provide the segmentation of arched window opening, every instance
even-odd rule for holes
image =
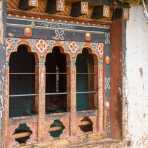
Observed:
[[[66,65],[67,65],[66,59],[66,55],[60,53],[60,51],[59,47],[54,47],[53,52],[47,55],[46,62],[46,113],[48,114],[53,113],[66,112],[67,110],[67,73],[67,69]]]
[[[82,54],[77,55],[76,66],[76,94],[77,110],[79,111],[86,110],[90,110],[95,109],[95,97],[96,93],[95,84],[95,74],[96,76],[94,69],[94,58],[92,54],[89,54],[89,53],[88,49],[84,48]]]
[[[35,90],[35,56],[31,53],[27,52],[28,48],[26,45],[20,45],[18,48],[18,52],[12,53],[10,57],[10,62],[9,64],[10,68],[9,79],[10,77],[9,94],[9,116],[12,117],[26,116],[30,116],[36,113],[35,108],[35,95],[36,97]]]

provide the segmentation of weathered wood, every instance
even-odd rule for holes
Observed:
[[[54,132],[62,130],[62,127],[50,127],[49,132]]]
[[[16,139],[21,138],[28,137],[33,133],[30,132],[23,132],[19,133],[16,133],[12,136]]]
[[[112,137],[118,139],[120,139],[122,136],[122,101],[121,103],[122,96],[121,91],[122,93],[122,45],[122,35],[123,31],[122,30],[123,24],[122,20],[117,20],[119,21],[113,21],[111,29],[111,43],[112,49],[111,47],[112,54],[111,71],[111,102],[110,111],[112,130]]]
[[[111,21],[109,20],[95,20],[87,18],[83,19],[82,19],[78,17],[74,19],[73,17],[62,16],[58,16],[58,15],[53,16],[43,13],[30,13],[29,11],[25,11],[10,9],[8,9],[8,15],[12,15],[16,16],[25,17],[29,19],[30,18],[31,20],[32,16],[34,18],[46,19],[50,20],[54,19],[55,21],[59,21],[59,20],[72,22],[76,23],[77,22],[85,24],[86,22],[86,24],[90,23],[88,24],[103,25],[110,25],[111,23]]]
[[[90,125],[92,124],[88,121],[82,121],[79,126],[83,126]]]

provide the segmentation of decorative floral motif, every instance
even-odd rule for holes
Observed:
[[[106,17],[110,17],[110,6],[104,5],[103,8],[103,16]]]
[[[64,11],[65,1],[66,0],[58,0],[56,1],[57,11],[63,12]]]
[[[102,58],[104,53],[104,43],[98,43],[97,50],[99,54],[100,58]]]
[[[71,53],[76,53],[78,50],[78,46],[76,42],[72,42],[68,45],[70,46],[68,47]]]
[[[45,40],[38,40],[37,44],[36,45],[37,50],[41,53],[44,53],[47,49],[48,45]]]
[[[37,7],[38,5],[38,0],[29,0],[29,6],[33,7]]]
[[[55,30],[55,37],[52,38],[55,40],[64,40],[64,34],[65,34],[64,30],[56,29]]]
[[[56,42],[55,40],[52,40],[48,41],[48,48],[49,46],[48,50],[53,50],[51,49],[55,46]]]
[[[84,14],[88,14],[88,2],[86,1],[82,1],[81,4],[81,13]]]
[[[51,40],[45,40],[39,39],[41,40],[35,39],[27,39],[23,40],[19,38],[7,38],[6,42],[7,44],[7,54],[8,58],[6,59],[10,60],[9,59],[10,52],[17,51],[17,47],[22,43],[23,45],[24,43],[31,47],[31,51],[42,55],[47,53],[48,52],[52,51],[53,47],[55,46],[59,46],[63,47],[65,52],[71,53],[72,58],[73,56],[84,48],[85,48],[85,42],[66,41],[60,40],[61,41]],[[101,61],[100,65],[101,63],[102,65],[102,61],[101,60],[103,56],[104,52],[104,43],[96,43],[92,42],[89,47],[90,48],[94,51],[93,52],[97,54],[101,57],[99,61]],[[88,35],[89,37],[89,34]],[[91,37],[91,34],[90,35]],[[9,51],[10,50],[12,51]]]

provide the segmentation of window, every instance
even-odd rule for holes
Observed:
[[[10,101],[9,102],[9,110],[10,108],[9,115],[10,117],[27,116],[32,115],[36,113],[35,108],[35,95],[36,97],[35,90],[35,58],[33,54],[28,52],[28,47],[25,45],[20,45],[18,48],[18,52],[12,53],[10,57],[10,71],[9,76],[10,80],[9,97]]]
[[[92,54],[89,54],[88,49],[83,49],[83,52],[77,56],[76,65],[76,89],[77,105],[77,109],[78,111],[87,110],[95,109],[95,99],[96,93],[95,82],[95,76],[94,63],[94,59]]]
[[[60,49],[57,47],[56,46],[53,50],[53,52],[47,55],[46,60],[46,113],[48,114],[53,113],[66,112],[67,110],[67,73],[67,69],[66,65],[67,65],[66,59],[66,55],[60,53]]]

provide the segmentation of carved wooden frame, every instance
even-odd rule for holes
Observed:
[[[83,117],[84,119],[85,115],[80,117],[76,109],[76,68],[75,64],[77,55],[81,53],[84,48],[88,48],[90,53],[94,55],[96,59],[95,62],[95,71],[97,74],[96,80],[97,90],[97,98],[96,105],[98,109],[96,111],[96,116],[91,116],[89,117],[92,121],[94,125],[94,132],[98,135],[104,135],[104,88],[103,73],[104,69],[103,64],[103,55],[99,51],[101,43],[82,42],[78,42],[47,40],[32,39],[10,38],[6,38],[6,63],[7,63],[6,67],[5,90],[5,97],[3,118],[3,123],[4,127],[3,131],[4,135],[4,139],[8,139],[4,142],[6,148],[10,148],[13,142],[15,144],[13,138],[12,140],[11,134],[14,130],[20,123],[25,122],[32,128],[36,129],[33,134],[31,140],[32,143],[39,143],[44,141],[48,141],[47,137],[48,133],[44,129],[49,125],[48,120],[52,122],[54,118],[45,116],[45,63],[46,55],[52,52],[53,47],[57,46],[60,47],[61,52],[69,56],[68,65],[69,78],[68,83],[69,89],[69,100],[70,112],[59,119],[64,123],[67,130],[63,134],[61,138],[64,138],[69,136],[73,137],[74,136],[78,136],[85,133],[80,132],[78,125]],[[29,52],[36,54],[36,60],[38,67],[38,81],[39,85],[38,108],[38,115],[27,120],[27,116],[14,121],[11,119],[9,119],[9,61],[11,53],[16,52],[19,45],[23,45],[21,44],[29,46]],[[74,51],[70,45],[71,44],[75,47]],[[15,123],[15,126],[11,126]],[[51,137],[48,138],[51,139]]]

